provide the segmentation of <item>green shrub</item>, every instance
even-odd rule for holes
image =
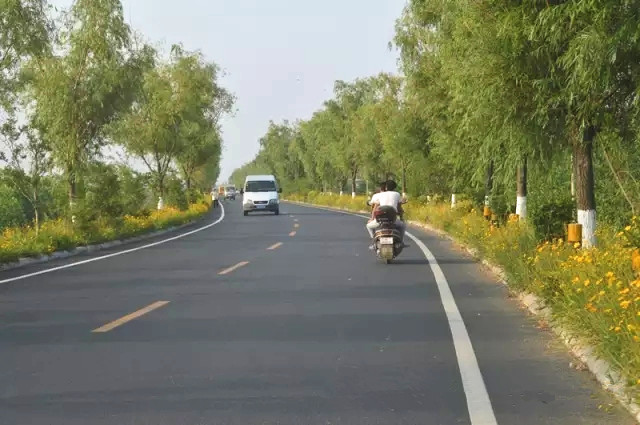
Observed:
[[[554,238],[560,238],[564,236],[565,232],[565,225],[572,221],[575,204],[569,197],[561,200],[548,201],[538,206],[529,212],[529,217],[535,229],[537,237],[542,240],[550,240]]]
[[[0,184],[0,230],[9,227],[25,225],[26,220],[22,203],[18,194],[11,188],[5,185]]]

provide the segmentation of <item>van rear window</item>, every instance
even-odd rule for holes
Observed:
[[[245,192],[267,192],[276,191],[275,181],[249,181],[246,185]]]

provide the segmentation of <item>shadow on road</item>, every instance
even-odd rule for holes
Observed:
[[[472,259],[458,258],[438,258],[437,261],[440,264],[470,264],[477,263],[477,261]],[[391,264],[400,265],[428,265],[429,263],[427,259],[394,259]]]
[[[335,213],[333,212],[328,211],[324,212],[325,211],[317,212],[287,212],[281,211],[281,214],[289,214],[299,216],[326,216],[335,215]]]

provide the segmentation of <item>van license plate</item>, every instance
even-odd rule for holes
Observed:
[[[380,244],[383,245],[393,245],[394,242],[392,237],[383,237],[381,238],[380,239]]]

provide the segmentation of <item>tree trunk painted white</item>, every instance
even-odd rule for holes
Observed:
[[[340,191],[339,195],[342,196],[343,196],[344,193],[343,190],[340,190]]]
[[[157,209],[160,210],[164,209],[164,202],[162,197],[159,197],[157,205]]]
[[[517,168],[517,190],[516,209],[516,213],[519,217],[519,220],[525,220],[527,215],[527,157],[523,156],[521,164]]]
[[[527,196],[519,196],[517,197],[516,208],[516,213],[519,217],[520,220],[524,220],[526,218],[527,214]]]
[[[596,135],[596,129],[590,126],[584,130],[582,141],[575,142],[573,147],[574,161],[574,169],[576,177],[576,202],[578,219],[578,223],[582,224],[582,244],[583,248],[590,248],[595,246],[596,211],[594,174],[592,152],[593,142]]]
[[[582,244],[583,248],[590,248],[596,245],[596,241],[595,237],[596,219],[596,210],[578,210],[578,223],[582,225]]]
[[[451,208],[455,208],[456,202],[456,195],[455,193],[451,195]]]
[[[352,198],[355,198],[356,196],[356,192],[352,192],[351,196],[352,194]]]

